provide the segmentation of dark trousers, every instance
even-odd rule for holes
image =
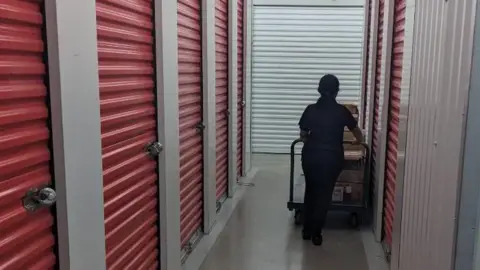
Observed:
[[[335,184],[341,172],[343,165],[343,160],[335,159],[323,159],[311,161],[303,159],[302,165],[306,183],[304,201],[304,233],[313,236],[320,236],[324,227],[327,213],[331,203],[333,190],[334,190]]]

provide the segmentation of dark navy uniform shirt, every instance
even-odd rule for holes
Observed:
[[[307,106],[299,122],[300,129],[308,133],[307,139],[304,145],[301,158],[306,159],[338,158],[343,160],[343,139],[345,127],[348,127],[351,131],[357,127],[357,122],[351,112],[344,106],[336,102],[334,98],[322,97],[314,104]]]

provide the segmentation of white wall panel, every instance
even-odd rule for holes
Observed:
[[[55,0],[45,2],[45,18],[47,37],[49,87],[52,128],[53,155],[55,187],[57,194],[56,210],[58,235],[58,270],[81,269],[106,269],[105,258],[105,228],[104,221],[100,123],[100,106],[98,72],[95,1]],[[43,266],[41,253],[45,245],[38,245],[37,253],[29,253],[26,248],[20,249],[24,254],[16,254],[17,259],[29,254],[29,260],[36,260]],[[28,218],[31,225],[35,226],[33,231],[46,230],[35,224],[36,214]],[[7,264],[7,268],[34,268],[22,263],[18,265]],[[4,241],[0,257],[2,262],[6,258]],[[28,4],[18,1],[3,1],[2,4]],[[28,233],[30,243],[35,243],[35,236]],[[2,83],[3,92],[10,89],[19,89],[9,87]],[[14,215],[6,215],[7,219],[19,221]],[[2,177],[2,194],[6,194],[4,181]],[[1,226],[0,235],[5,236],[5,226]],[[32,33],[32,44],[35,44],[35,29]],[[2,137],[8,134],[2,128]],[[6,29],[7,25],[2,21],[2,28]],[[2,13],[7,14],[4,5]],[[4,224],[5,216],[3,211],[2,218]],[[32,175],[30,181],[38,177]],[[5,203],[5,195],[1,195]],[[34,29],[32,24],[28,29]],[[32,52],[31,57],[37,57]],[[34,137],[40,140],[40,135]],[[6,46],[8,42],[2,41]],[[38,86],[34,84],[33,90]],[[13,235],[8,236],[13,240]],[[3,158],[2,164],[6,163]],[[38,91],[28,91],[34,93]]]
[[[298,135],[298,121],[303,111],[307,105],[315,102],[319,96],[317,90],[319,78],[328,73],[337,75],[340,79],[341,89],[337,100],[342,103],[360,104],[361,93],[364,13],[364,7],[273,7],[255,6],[253,15],[252,84],[252,144],[254,152],[273,153],[288,153],[290,144]]]
[[[473,26],[476,1],[426,1],[416,2],[414,54],[412,60],[412,70],[410,102],[408,121],[405,172],[403,187],[403,200],[399,260],[399,270],[425,269],[451,270],[454,262],[455,236],[460,178],[465,117],[469,86],[473,39]]]

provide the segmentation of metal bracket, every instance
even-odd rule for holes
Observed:
[[[152,142],[146,145],[145,149],[149,156],[153,158],[159,156],[159,155],[163,150],[163,146],[161,143],[157,142]]]

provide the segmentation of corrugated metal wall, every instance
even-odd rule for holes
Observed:
[[[215,0],[215,23],[216,73],[216,157],[217,201],[226,196],[228,185],[228,117],[229,113],[228,106],[228,97],[229,93],[228,88],[228,40],[229,36],[228,31],[228,4],[227,0]]]
[[[48,97],[47,85],[45,85],[46,67],[44,61],[45,46],[44,35],[43,1],[4,1],[0,7],[0,97],[1,101],[0,108],[0,269],[53,269],[56,263],[55,244],[54,217],[49,208],[30,213],[22,206],[22,199],[29,189],[41,187],[52,183],[51,166],[50,137]]]
[[[276,7],[255,6],[253,18],[253,39],[252,60],[253,64],[252,79],[252,146],[254,152],[275,153],[288,153],[291,142],[298,137],[298,121],[303,111],[308,104],[316,102],[319,95],[316,90],[318,86],[318,81],[323,74],[330,73],[336,74],[339,78],[341,83],[341,90],[337,99],[344,103],[353,103],[359,105],[361,93],[364,11],[362,7]]]
[[[103,170],[105,211],[105,226],[108,269],[141,269],[154,268],[159,264],[158,215],[158,180],[156,159],[149,157],[145,149],[149,143],[156,142],[157,126],[155,102],[154,66],[153,1],[131,2],[120,2],[112,0],[97,0],[97,24],[100,88]]]
[[[203,128],[202,120],[203,110],[202,105],[203,101],[202,80],[202,40],[201,17],[201,0],[179,0],[177,4],[178,36],[178,54],[179,110],[180,184],[180,207],[181,247],[189,250],[189,241],[195,242],[197,234],[201,231],[203,222],[203,171],[204,167],[203,158]]]
[[[384,210],[383,229],[385,242],[390,250],[392,243],[392,234],[395,211],[395,196],[397,161],[397,156],[400,114],[400,99],[402,83],[404,39],[405,35],[405,24],[406,0],[394,0],[394,6],[393,29],[392,42],[390,83],[389,106],[387,129],[387,141],[385,175]]]
[[[237,110],[237,180],[242,176],[243,166],[243,152],[244,114],[245,105],[244,92],[244,27],[244,0],[237,0],[237,56],[238,54],[237,61],[237,99],[238,103]]]
[[[415,36],[408,130],[402,213],[399,270],[424,269],[449,270],[453,268],[453,261],[457,206],[462,155],[462,142],[469,83],[473,38],[473,26],[476,1],[417,1],[415,20]]]

